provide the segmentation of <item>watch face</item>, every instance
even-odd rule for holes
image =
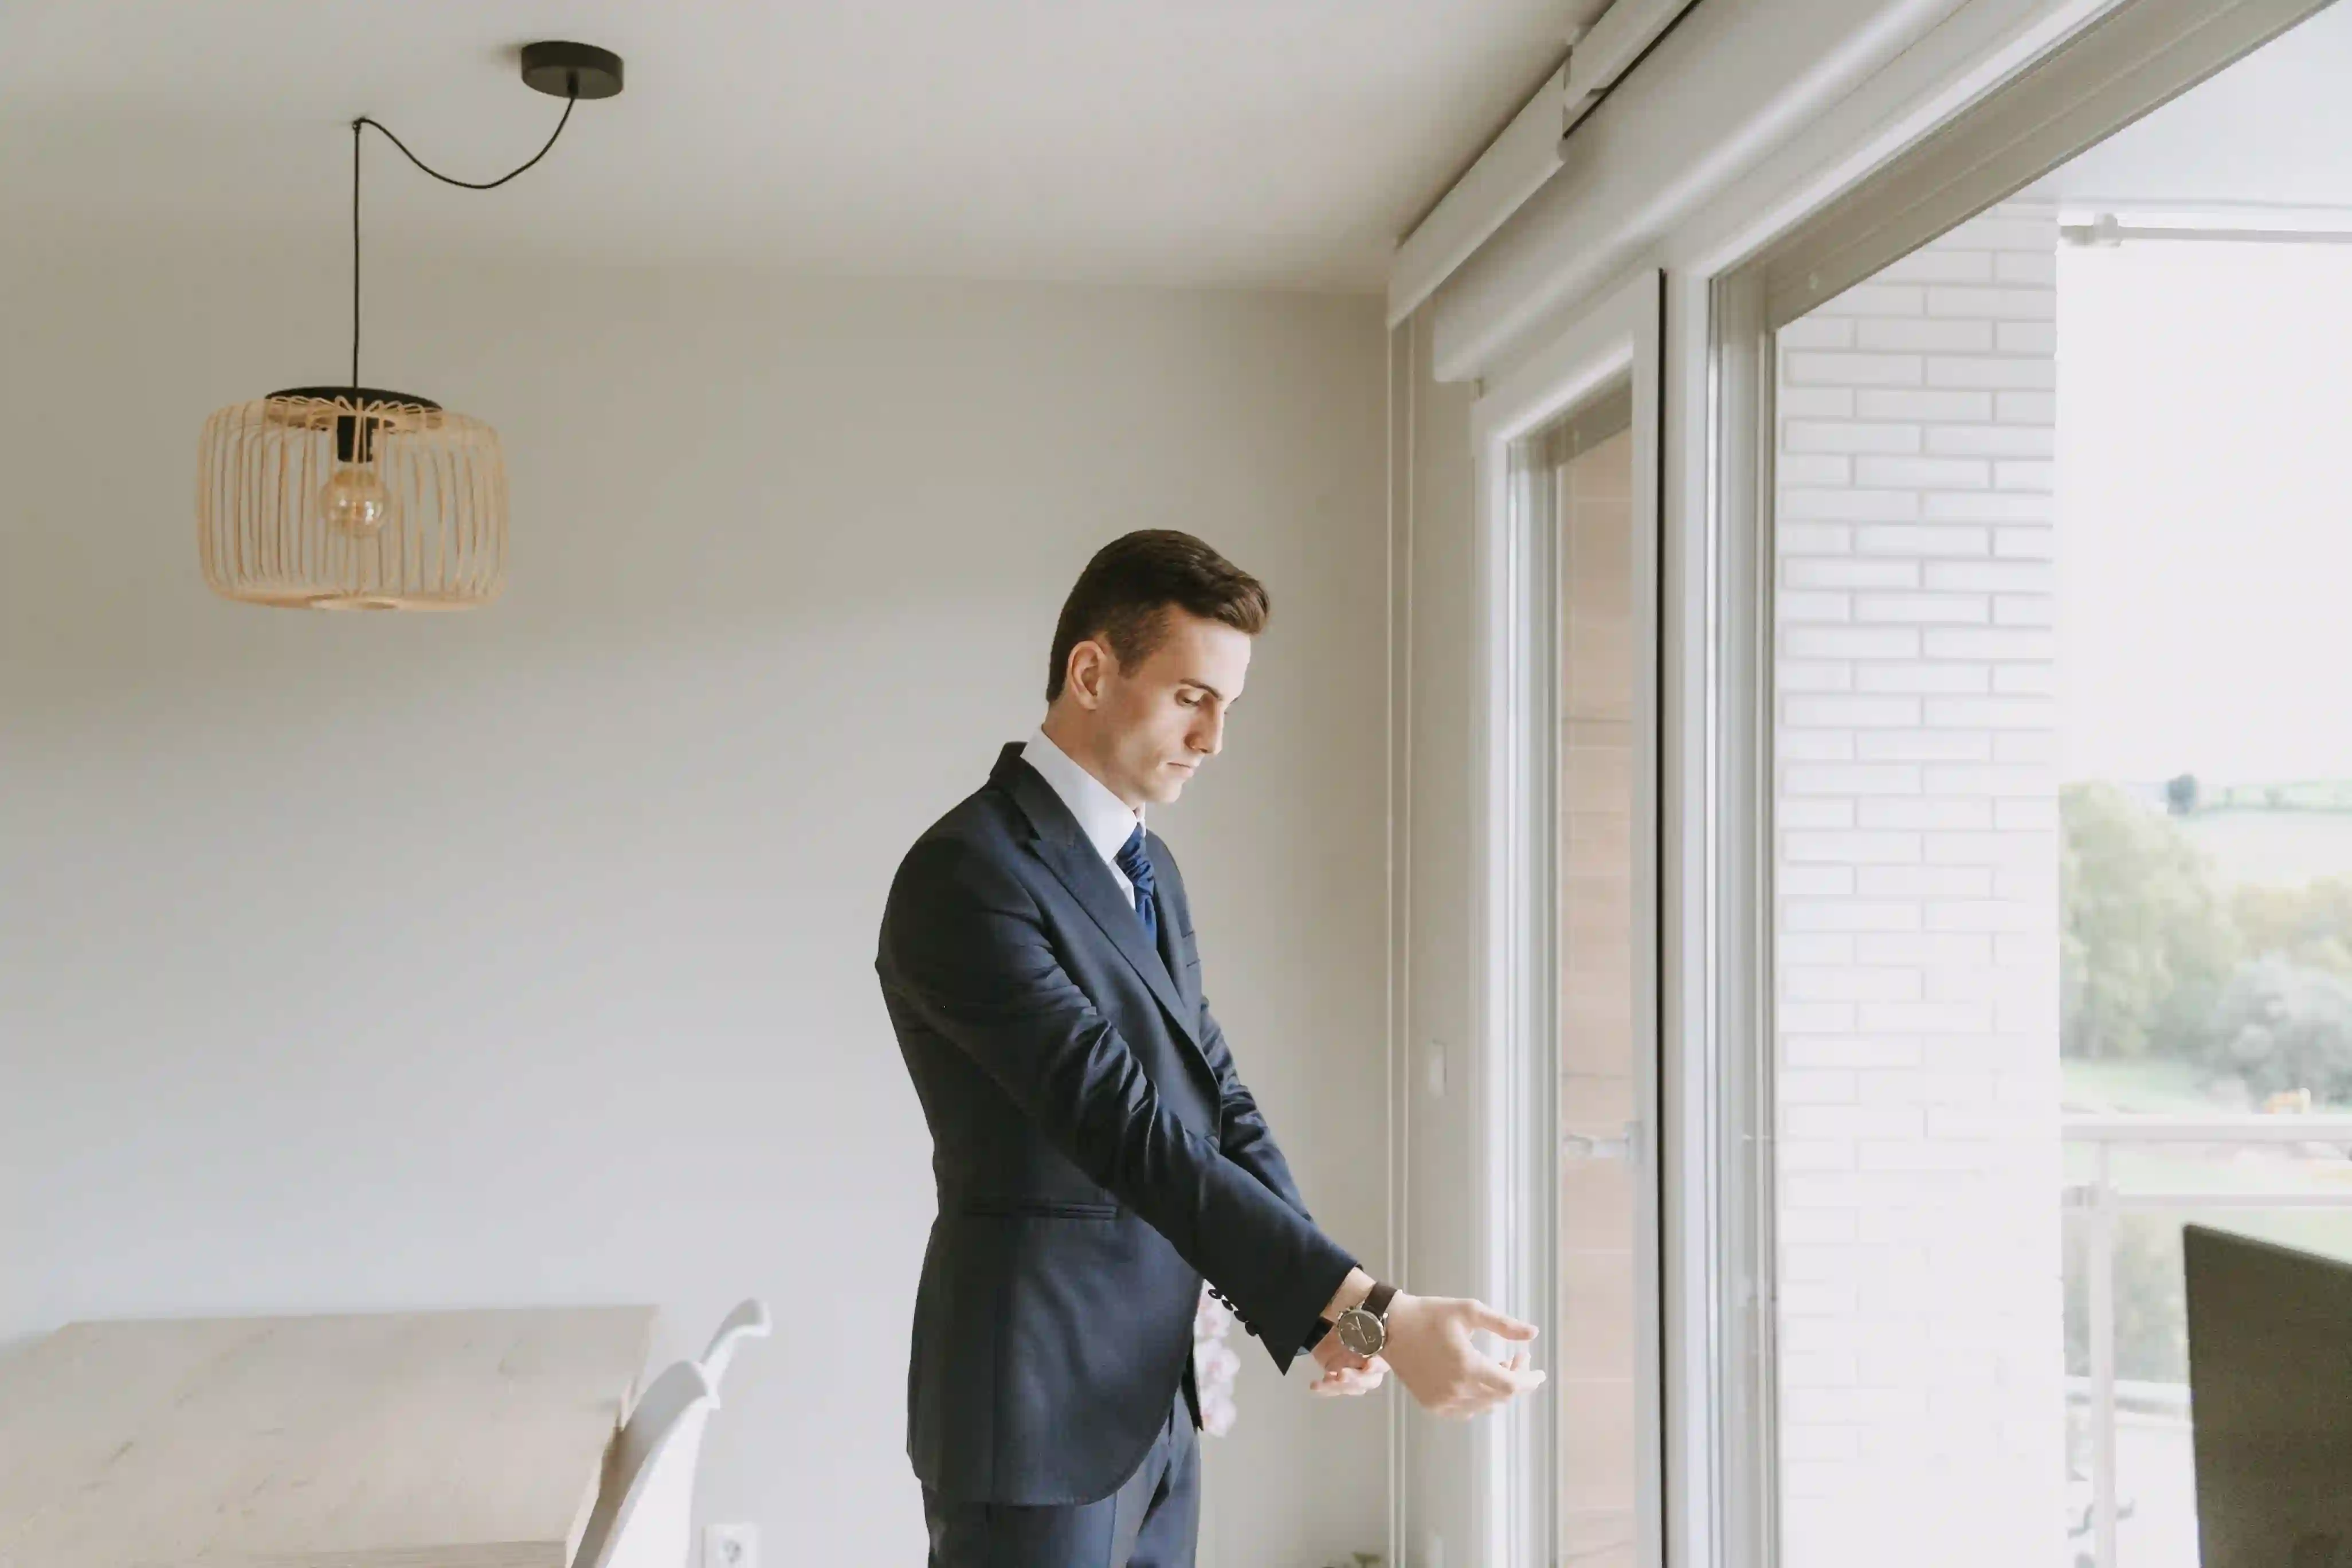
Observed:
[[[1335,1325],[1335,1331],[1345,1348],[1356,1354],[1368,1357],[1379,1354],[1386,1342],[1385,1326],[1381,1320],[1359,1307],[1343,1312]]]

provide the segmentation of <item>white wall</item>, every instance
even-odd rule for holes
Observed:
[[[1323,1219],[1369,1258],[1382,1245],[1385,607],[1381,322],[1375,300],[796,280],[764,275],[414,264],[372,250],[367,380],[437,396],[499,426],[513,472],[512,589],[495,609],[459,618],[304,616],[215,602],[197,576],[191,510],[197,427],[215,405],[342,374],[340,238],[271,249],[190,234],[27,232],[0,233],[0,1341],[82,1317],[652,1300],[663,1309],[659,1358],[692,1348],[736,1296],[767,1294],[782,1331],[740,1356],[708,1456],[705,1516],[762,1524],[772,1562],[908,1563],[921,1551],[918,1495],[901,1450],[906,1329],[931,1203],[924,1131],[875,990],[871,940],[897,856],[1036,721],[1053,613],[1091,548],[1134,525],[1192,528],[1268,581],[1276,613],[1223,758],[1164,819],[1201,910],[1211,995]],[[1209,1447],[1209,1563],[1293,1568],[1383,1543],[1383,1401],[1328,1405],[1281,1385],[1246,1359],[1237,1433]]]
[[[1791,1568],[1855,1568],[1885,1562],[1894,1542],[1906,1562],[1962,1565],[2048,1560],[2063,1540],[2063,1327],[2060,1307],[2053,468],[2057,216],[2050,207],[2015,203],[1969,222],[1780,333],[1777,729],[1780,1462],[1784,1558]]]

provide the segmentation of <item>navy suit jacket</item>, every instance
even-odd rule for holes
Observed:
[[[1159,947],[1061,799],[1014,745],[1005,747],[987,784],[922,835],[901,864],[887,899],[877,963],[884,998],[932,1135],[938,1204],[917,1298],[908,1383],[908,1451],[919,1479],[944,1500],[1030,1505],[1088,1502],[1113,1493],[1143,1458],[1189,1374],[1193,1314],[1205,1276],[1286,1370],[1355,1260],[1315,1226],[1203,997],[1192,915],[1179,870],[1164,842],[1148,836],[1159,900]]]

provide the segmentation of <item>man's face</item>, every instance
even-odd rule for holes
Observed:
[[[1223,623],[1195,616],[1172,606],[1163,612],[1166,633],[1157,648],[1133,670],[1121,670],[1106,646],[1083,644],[1066,698],[1074,699],[1085,711],[1096,758],[1108,785],[1129,803],[1174,803],[1200,764],[1221,750],[1226,715],[1243,690],[1251,654],[1252,637]]]

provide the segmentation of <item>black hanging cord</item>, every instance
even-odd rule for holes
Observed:
[[[497,188],[526,172],[543,158],[560,137],[578,100],[576,96],[567,96],[566,106],[555,130],[542,148],[529,160],[509,173],[496,179],[480,183],[466,182],[443,174],[425,163],[389,129],[369,117],[362,116],[353,122],[356,135],[361,126],[374,126],[418,168],[442,183],[467,189],[481,191]]]
[[[498,188],[535,166],[554,147],[579,100],[575,91],[567,95],[565,108],[547,142],[525,163],[498,179],[478,183],[459,180],[435,170],[419,159],[391,130],[369,116],[361,116],[351,122],[354,135],[352,219],[352,332],[351,386],[358,388],[361,327],[361,145],[364,127],[373,126],[420,170],[441,183],[470,190],[484,191]]]
[[[362,121],[354,121],[352,226],[352,318],[351,384],[354,393],[353,403],[357,403],[356,391],[359,385],[361,319],[361,146],[362,136]]]

